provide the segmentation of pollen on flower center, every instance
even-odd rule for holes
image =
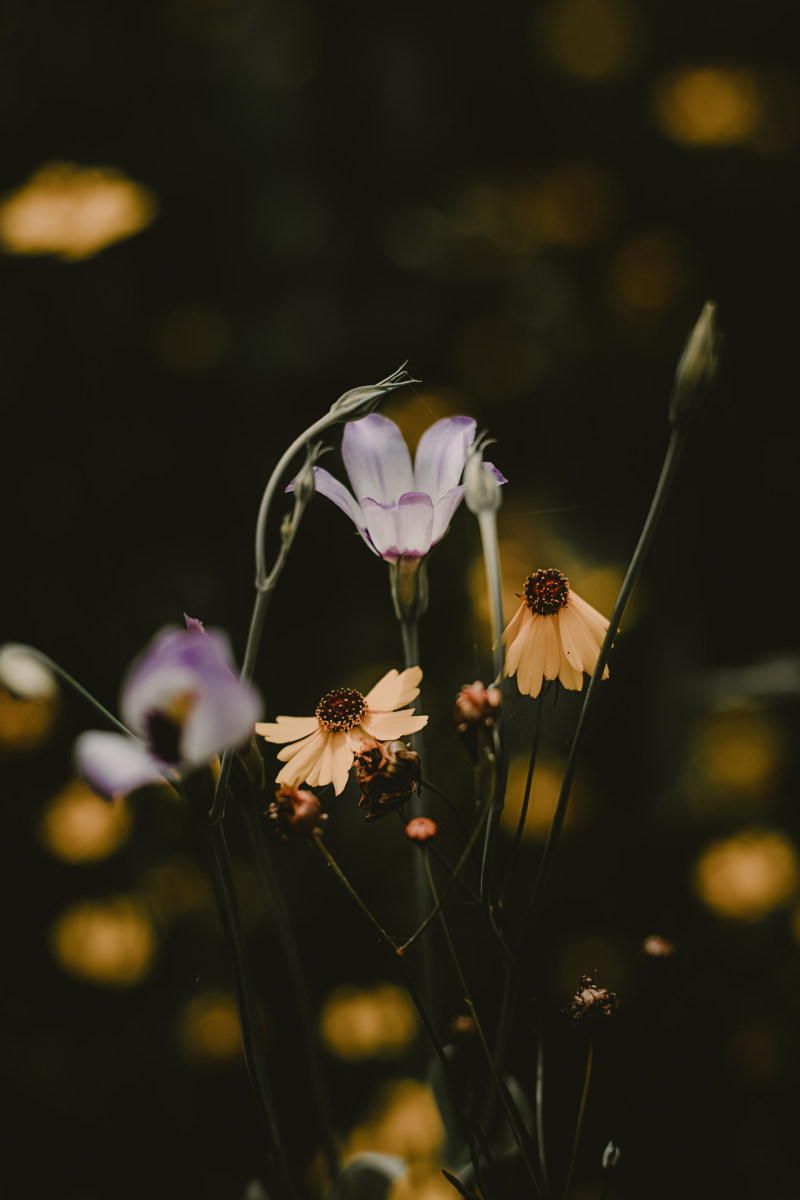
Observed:
[[[523,591],[525,602],[531,611],[540,615],[553,615],[566,605],[569,593],[569,580],[556,569],[539,569],[527,578]]]
[[[315,715],[320,725],[328,731],[342,731],[352,729],[359,725],[366,712],[366,701],[362,694],[352,688],[338,688],[326,694],[318,704]]]

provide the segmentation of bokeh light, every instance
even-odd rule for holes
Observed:
[[[119,171],[111,167],[84,168],[72,163],[61,162],[44,165],[19,190],[4,197],[0,203],[0,246],[8,253],[31,255],[52,254],[64,261],[75,261],[89,258],[105,247],[139,232],[154,220],[157,210],[156,199],[150,190],[128,179]]]
[[[543,176],[534,190],[532,206],[539,232],[544,241],[574,247],[583,246],[599,240],[608,232],[619,210],[619,189],[613,174],[607,169],[595,163],[578,161],[559,165]]]
[[[759,797],[775,782],[786,756],[785,744],[779,727],[766,713],[753,709],[712,713],[702,722],[697,735],[697,748],[707,775],[718,785],[739,792],[753,792]]]
[[[197,862],[187,855],[174,855],[146,870],[138,883],[160,926],[195,913],[209,913],[214,911],[213,899],[209,887]]]
[[[508,400],[530,391],[543,375],[547,362],[547,355],[534,330],[513,313],[505,311],[491,311],[471,319],[459,332],[454,341],[452,355],[455,370],[464,383],[494,400]]]
[[[393,985],[382,984],[370,989],[360,989],[347,986],[338,988],[327,998],[320,1016],[320,1030],[323,1042],[329,1051],[341,1058],[354,1060],[372,1057],[394,1058],[404,1051],[416,1035],[418,1024],[416,1014],[406,993]]]
[[[182,1010],[178,1019],[176,1032],[178,1044],[182,1054],[189,1061],[202,1067],[237,1060],[242,1054],[242,1038],[235,999],[230,993],[218,990],[213,990],[193,997]]]
[[[796,893],[799,878],[797,853],[787,837],[780,832],[750,829],[725,840],[714,841],[703,852],[692,870],[692,886],[700,899],[709,909],[722,916],[750,920],[760,919],[775,909],[789,903]]]
[[[691,146],[728,146],[747,141],[759,126],[762,116],[762,107],[756,76],[749,68],[713,65],[686,65],[675,68],[656,85],[653,104],[656,120],[662,131],[674,141]]]
[[[147,976],[153,964],[157,948],[157,939],[151,918],[142,903],[130,897],[118,897],[109,900],[79,902],[69,908],[57,918],[50,931],[50,942],[55,959],[66,972],[88,982],[109,987],[128,987],[139,983]]]
[[[131,826],[131,813],[126,800],[122,798],[109,802],[100,798],[82,781],[76,780],[71,782],[47,803],[39,822],[39,838],[50,853],[66,862],[81,863],[100,860],[115,852],[128,838]]]
[[[428,1086],[411,1079],[404,1079],[388,1085],[381,1090],[366,1120],[353,1129],[345,1140],[342,1154],[348,1155],[373,1151],[394,1155],[405,1160],[410,1165],[437,1160],[443,1142],[444,1131],[438,1109],[431,1090]]]
[[[11,757],[18,754],[28,753],[41,747],[47,740],[53,728],[57,707],[56,700],[43,698],[21,699],[12,695],[0,685],[0,757]]]
[[[681,297],[689,285],[691,274],[691,256],[685,241],[677,234],[668,230],[655,230],[638,234],[628,239],[614,257],[610,272],[611,296],[616,306],[624,311],[633,310],[636,314],[657,312],[668,307]]]
[[[563,761],[549,760],[540,754],[537,760],[523,834],[523,838],[540,841],[547,836],[556,808],[565,766]],[[513,836],[520,818],[529,763],[529,753],[512,756],[509,766],[508,783],[503,811],[501,817],[501,826],[509,836]],[[564,827],[566,833],[587,823],[590,815],[589,795],[583,778],[578,772],[572,789]]]
[[[579,81],[592,82],[613,79],[625,73],[637,59],[641,42],[640,27],[634,6],[627,0],[552,0],[536,13],[531,28],[532,48],[538,57],[542,54],[565,73]]]

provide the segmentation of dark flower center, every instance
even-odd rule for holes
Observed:
[[[352,729],[359,725],[366,712],[366,703],[362,694],[352,688],[338,688],[326,694],[318,704],[315,715],[321,726],[328,731],[342,731]]]
[[[526,604],[531,611],[540,615],[553,615],[563,608],[567,602],[569,591],[569,580],[556,569],[539,569],[529,576],[525,583],[523,593]]]
[[[196,701],[195,695],[189,691],[174,695],[163,708],[151,710],[144,719],[149,747],[153,754],[164,763],[177,764],[181,760],[180,743],[185,723]]]

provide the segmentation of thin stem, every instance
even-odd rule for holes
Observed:
[[[417,928],[410,938],[399,947],[401,953],[407,951],[422,934],[440,911],[442,905],[449,895],[480,836],[482,830],[488,815],[489,810],[487,806],[482,813],[456,866],[450,874],[441,894],[436,900],[434,907]]]
[[[400,621],[404,660],[405,667],[409,668],[419,664],[419,647],[418,624],[416,619],[403,618]]]
[[[540,695],[536,703],[536,717],[528,769],[520,814],[509,855],[509,859],[503,884],[500,890],[499,903],[502,905],[516,865],[520,846],[526,822],[538,749],[541,720],[542,706]]]
[[[92,706],[101,716],[119,731],[135,740],[140,740],[125,725],[71,675],[55,661],[37,648],[26,644],[15,644],[15,648],[28,654],[44,664],[65,683]]]
[[[590,1037],[587,1058],[587,1062],[583,1088],[578,1115],[566,1181],[561,1200],[567,1200],[571,1186],[577,1155],[591,1077],[594,1040]]]
[[[266,843],[262,819],[251,799],[243,804],[247,832],[253,853],[265,884],[270,909],[274,917],[286,960],[297,1007],[311,1085],[319,1114],[324,1152],[327,1157],[331,1178],[334,1182],[340,1175],[339,1153],[333,1131],[332,1113],[319,1058],[319,1049],[315,1034],[315,1024],[298,947],[278,876]]]
[[[469,832],[453,802],[437,787],[424,778],[421,781],[421,787],[430,791],[440,798],[456,822],[463,837],[467,840],[469,836]]]
[[[508,945],[497,923],[496,914],[491,892],[491,880],[497,836],[507,783],[508,771],[508,757],[505,749],[503,721],[498,721],[493,729],[495,777],[493,792],[489,807],[481,866],[480,889],[485,918],[497,942],[506,963],[510,965],[514,960],[514,954]]]
[[[519,1113],[498,1071],[489,1047],[449,930],[444,913],[440,911],[439,920],[451,959],[456,972],[465,1002],[473,1019],[476,1031],[502,1106],[510,1125],[521,1157],[537,1192],[539,1192],[539,1182],[527,1151],[527,1133]],[[437,899],[437,892],[430,865],[429,857],[424,847],[420,846],[431,894]]]
[[[504,624],[502,598],[502,587],[496,510],[479,512],[478,517],[490,605],[493,647],[493,666],[495,679],[501,679],[504,661],[502,638]]]
[[[296,1194],[283,1150],[276,1115],[276,1109],[269,1081],[263,1037],[258,1015],[256,996],[227,843],[221,822],[210,823],[200,814],[198,822],[208,850],[209,872],[226,938],[231,952],[235,993],[248,1074],[268,1136],[269,1154],[289,1197]]]
[[[541,896],[559,840],[590,712],[599,690],[600,684],[628,599],[638,577],[670,492],[685,444],[685,435],[681,429],[673,429],[652,502],[613,610],[608,627],[583,703],[564,772],[557,805],[534,885],[523,920],[520,938],[521,942]]]
[[[535,1098],[537,1137],[537,1143],[542,1186],[543,1200],[547,1200],[549,1193],[548,1177],[544,1131],[544,1042],[541,1018],[540,1015],[537,1032],[537,1064]]]
[[[396,941],[383,927],[362,899],[342,870],[325,844],[319,831],[314,831],[310,836],[310,840],[316,849],[321,855],[337,879],[380,935],[395,951],[398,955],[402,955],[402,950]]]

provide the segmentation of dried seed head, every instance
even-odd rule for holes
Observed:
[[[608,1016],[619,1006],[619,1000],[615,993],[609,992],[607,988],[598,987],[590,975],[584,975],[579,978],[576,990],[572,996],[569,1004],[563,1011],[570,1016],[573,1024],[578,1024],[589,1018],[594,1018],[599,1015]]]
[[[314,831],[319,820],[326,819],[321,814],[321,805],[316,795],[308,790],[292,788],[284,785],[275,793],[275,799],[268,807],[266,814],[284,839],[293,836],[304,836]]]
[[[398,740],[365,748],[355,758],[356,774],[362,790],[362,797],[358,805],[367,811],[366,821],[373,822],[394,811],[401,812],[405,804],[417,790],[421,779],[420,756]]]

